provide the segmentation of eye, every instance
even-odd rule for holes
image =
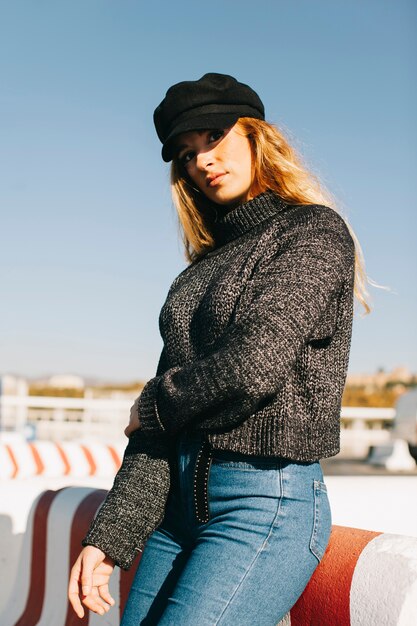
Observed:
[[[216,129],[209,132],[209,141],[216,141],[221,138],[224,134],[224,130],[222,129]]]
[[[186,152],[181,156],[179,158],[180,163],[184,166],[194,157],[195,153],[194,151],[189,151],[187,152]]]
[[[215,129],[213,130],[207,131],[207,143],[213,143],[218,141],[224,134],[224,129]],[[182,166],[186,166],[195,156],[195,151],[187,151],[177,158]]]

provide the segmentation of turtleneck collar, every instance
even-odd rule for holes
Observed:
[[[212,226],[213,235],[217,247],[229,242],[252,228],[272,216],[288,207],[288,204],[276,193],[268,189],[254,198],[233,208],[226,213],[219,216]],[[221,209],[217,212],[220,214]]]

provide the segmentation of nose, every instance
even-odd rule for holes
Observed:
[[[196,158],[196,162],[198,169],[202,170],[204,171],[214,163],[214,158],[212,152],[213,151],[207,151],[201,150],[197,153]]]

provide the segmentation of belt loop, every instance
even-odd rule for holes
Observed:
[[[205,438],[201,446],[197,455],[194,474],[194,487],[193,491],[195,512],[196,518],[199,523],[205,523],[209,521],[208,492],[208,482],[209,474],[212,458],[212,450],[211,445],[207,438]]]

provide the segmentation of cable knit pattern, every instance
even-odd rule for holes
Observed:
[[[175,448],[175,435],[186,429],[204,431],[214,449],[226,449],[254,455],[281,456],[301,461],[312,461],[336,454],[340,448],[340,418],[341,400],[347,372],[353,319],[354,244],[343,218],[333,209],[320,205],[289,205],[273,192],[268,191],[226,213],[214,225],[215,248],[188,266],[173,281],[160,313],[159,326],[164,344],[155,377],[149,380],[142,391],[138,404],[141,427],[131,436],[121,469],[83,544],[95,544],[126,570],[130,567],[136,552],[161,521],[169,489],[170,456]]]

